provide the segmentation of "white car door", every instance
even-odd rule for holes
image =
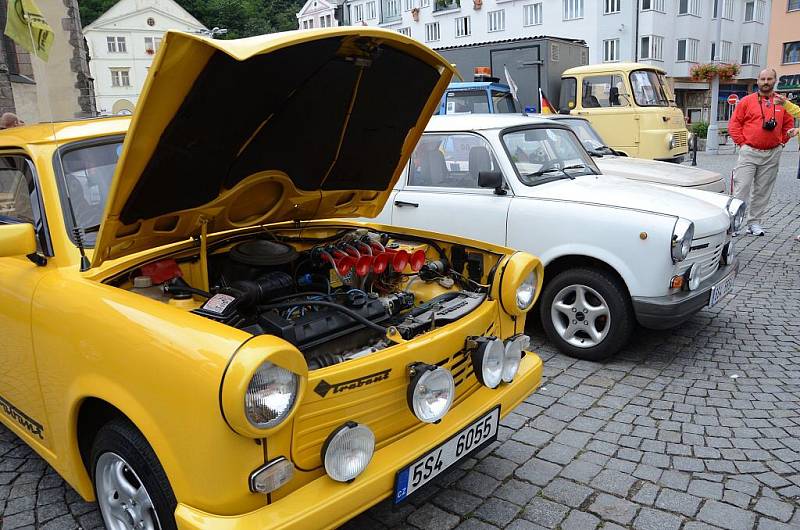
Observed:
[[[462,236],[503,245],[506,241],[506,222],[512,194],[504,189],[499,193],[495,190],[478,187],[478,173],[486,171],[501,171],[490,146],[484,138],[476,134],[460,132],[456,133],[431,133],[424,135],[414,152],[406,178],[405,186],[394,195],[386,208],[392,208],[391,221],[393,225],[423,229]]]

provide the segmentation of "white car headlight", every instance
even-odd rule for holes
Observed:
[[[492,337],[481,337],[476,340],[477,346],[472,352],[472,360],[474,372],[480,383],[489,388],[495,388],[501,383],[505,357],[505,348],[502,340]]]
[[[698,288],[700,284],[700,265],[697,263],[693,263],[689,269],[687,277],[689,290],[694,290]]]
[[[533,271],[524,280],[517,289],[516,294],[516,305],[521,310],[526,310],[531,306],[534,300],[536,292],[536,288],[538,279],[535,271]]]
[[[418,419],[426,423],[434,423],[439,421],[449,410],[453,402],[455,394],[455,384],[451,373],[446,368],[421,363],[412,367],[412,374],[407,393],[407,398],[410,409]]]
[[[270,362],[264,362],[256,371],[249,384],[245,396],[245,414],[250,423],[257,428],[266,429],[274,427],[283,421],[292,409],[297,396],[299,379],[297,375],[286,369],[275,365]]]
[[[341,482],[348,482],[353,480],[365,470],[371,460],[374,452],[375,442],[374,434],[367,426],[353,422],[347,422],[330,434],[322,448],[322,458],[326,472],[332,479]]]
[[[509,339],[505,343],[505,348],[502,372],[502,381],[507,382],[511,382],[518,371],[524,350],[530,345],[530,338],[526,335],[518,335]]]
[[[691,245],[694,234],[694,226],[693,222],[682,218],[678,218],[674,228],[671,243],[671,254],[673,261],[678,262],[683,261],[688,255],[691,250]]]
[[[743,227],[745,219],[746,209],[746,203],[740,200],[732,198],[728,201],[727,210],[731,219],[730,226],[730,230],[733,232],[737,232]]]

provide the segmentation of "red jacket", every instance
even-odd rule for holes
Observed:
[[[740,146],[745,144],[757,149],[771,149],[789,141],[787,131],[793,127],[793,117],[779,104],[775,104],[774,98],[759,98],[758,93],[751,93],[740,100],[736,106],[728,126],[729,133],[736,144]],[[764,129],[761,124],[774,116],[777,125],[772,131]]]

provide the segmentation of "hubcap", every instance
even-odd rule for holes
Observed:
[[[573,346],[581,348],[589,348],[600,344],[606,337],[610,329],[610,311],[605,300],[596,290],[584,285],[570,285],[558,292],[553,301],[551,308],[551,319],[556,331],[562,339]]]
[[[97,490],[97,500],[100,507],[106,528],[110,530],[156,530],[161,528],[158,519],[152,500],[139,477],[123,458],[114,453],[104,453],[98,460],[95,472],[95,482]]]

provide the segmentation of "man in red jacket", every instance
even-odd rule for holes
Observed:
[[[777,75],[774,69],[765,69],[760,72],[758,80],[758,92],[747,95],[739,101],[729,122],[728,129],[730,135],[740,150],[734,173],[735,197],[748,203],[747,233],[755,235],[765,235],[761,225],[762,217],[767,207],[776,179],[783,146],[789,139],[790,135],[797,134],[792,117],[775,99],[773,90],[776,82]]]

